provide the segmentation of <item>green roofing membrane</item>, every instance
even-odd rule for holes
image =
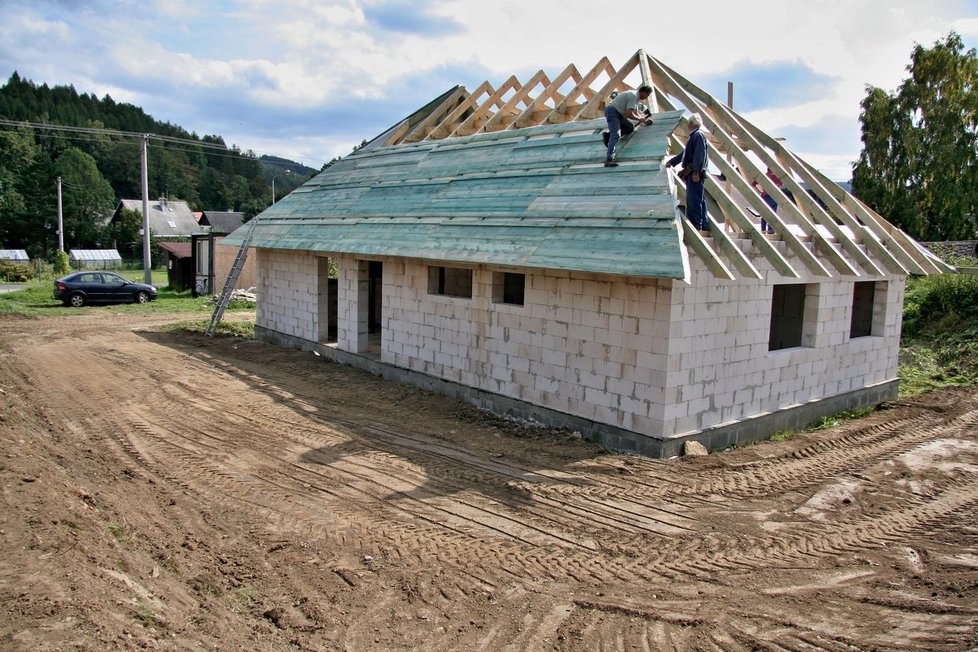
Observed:
[[[601,140],[604,118],[385,147],[349,155],[256,217],[251,247],[359,255],[421,258],[429,260],[671,278],[683,278],[681,235],[663,162],[668,140],[683,112],[656,113],[652,126],[641,126],[619,146],[619,168],[603,167],[605,148]],[[225,244],[240,244],[243,228],[227,237]]]

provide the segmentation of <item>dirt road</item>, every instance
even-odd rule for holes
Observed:
[[[164,331],[165,316],[132,316],[90,307],[70,317],[39,319],[0,317],[0,385],[3,507],[0,516],[0,648],[12,650],[126,649],[373,650],[966,650],[978,647],[978,395],[954,389],[903,402],[841,427],[699,458],[662,461],[604,453],[564,432],[525,428],[456,402],[300,353],[251,342]]]

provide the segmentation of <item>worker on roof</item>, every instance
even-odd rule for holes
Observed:
[[[631,121],[631,119],[643,124],[652,124],[651,118],[639,110],[639,101],[643,102],[652,94],[652,88],[647,85],[642,85],[636,91],[627,91],[619,93],[608,105],[605,111],[605,116],[608,124],[607,151],[605,167],[617,167],[619,163],[615,161],[616,147],[620,138],[627,136],[634,132],[635,128]]]
[[[682,162],[682,168],[678,176],[686,183],[686,216],[693,225],[700,231],[709,231],[709,226],[704,191],[705,179],[709,161],[707,140],[701,129],[702,119],[699,113],[693,113],[688,119],[689,135],[686,145],[681,153],[671,158],[666,165],[667,169]]]

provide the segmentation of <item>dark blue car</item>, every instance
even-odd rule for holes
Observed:
[[[144,303],[157,299],[157,288],[151,285],[130,281],[115,273],[102,271],[79,271],[63,277],[54,282],[54,298],[60,300],[67,306],[78,307],[91,303]]]

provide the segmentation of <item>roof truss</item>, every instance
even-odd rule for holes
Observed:
[[[382,145],[387,146],[600,118],[613,92],[632,89],[630,82],[654,87],[647,106],[654,113],[682,108],[701,114],[713,148],[711,160],[722,174],[722,181],[708,176],[707,190],[713,228],[708,238],[683,225],[683,242],[706,262],[707,267],[719,278],[733,278],[732,268],[746,276],[759,277],[760,273],[739,249],[733,238],[749,238],[774,269],[786,277],[799,278],[802,270],[815,276],[856,278],[886,274],[928,274],[948,272],[950,268],[903,233],[751,123],[658,60],[640,50],[617,70],[606,56],[583,75],[572,63],[552,79],[541,69],[523,84],[514,75],[497,87],[486,81],[470,93],[460,86],[417,122],[398,126],[384,135]],[[773,226],[789,255],[785,255],[756,225],[758,214]],[[682,125],[669,141],[670,151],[677,152],[682,148],[687,131]],[[755,186],[762,188],[779,204],[777,213],[761,200]],[[678,177],[670,181],[678,202],[683,203],[686,191]],[[780,189],[765,175],[768,167],[785,184]]]

